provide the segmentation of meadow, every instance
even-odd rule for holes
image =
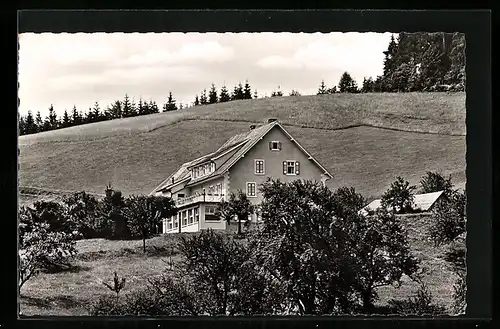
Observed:
[[[334,178],[328,182],[330,188],[352,186],[367,199],[379,198],[397,175],[416,185],[427,171],[440,171],[446,175],[450,174],[455,187],[464,188],[466,162],[465,93],[385,93],[381,94],[343,94],[271,98],[239,101],[189,108],[179,111],[101,122],[19,137],[20,159],[20,205],[27,205],[38,199],[57,200],[68,191],[84,191],[102,194],[108,183],[125,194],[147,194],[182,163],[214,151],[230,137],[249,129],[249,124],[266,124],[268,118],[277,118],[298,141],[333,174]],[[175,250],[177,235],[164,235],[147,240],[147,254],[142,252],[142,241],[113,241],[94,239],[77,241],[78,254],[70,271],[56,273],[43,273],[26,283],[20,296],[21,310],[24,315],[87,315],[87,305],[101,294],[112,294],[101,282],[111,280],[114,271],[128,279],[124,293],[131,293],[145,284],[149,276],[162,274],[171,262],[176,262],[180,257]],[[455,276],[443,259],[445,248],[434,247],[427,235],[430,219],[428,215],[402,216],[409,235],[412,250],[422,261],[426,282],[438,303],[450,307]],[[407,298],[416,291],[418,285],[406,279],[400,288],[388,287],[380,288],[380,306],[392,298]]]
[[[353,186],[368,198],[377,197],[386,189],[397,173],[415,184],[426,171],[440,169],[445,174],[451,174],[455,184],[462,186],[465,182],[465,93],[411,93],[385,94],[343,94],[271,98],[237,101],[189,108],[185,110],[96,123],[19,137],[20,159],[20,185],[47,189],[82,190],[102,194],[107,183],[127,195],[148,193],[181,164],[213,151],[233,135],[246,131],[251,123],[265,123],[268,118],[277,118],[294,137],[335,176],[328,184],[332,188],[346,185]]]
[[[176,246],[178,239],[178,234],[169,234],[146,240],[147,251],[144,255],[142,248],[142,241],[112,241],[101,239],[91,239],[77,241],[78,254],[73,262],[73,268],[67,271],[58,273],[43,273],[27,282],[22,290],[20,298],[20,308],[23,315],[60,315],[83,316],[88,315],[88,306],[100,296],[114,294],[104,286],[103,281],[111,282],[115,270],[120,277],[126,277],[126,287],[121,294],[132,294],[146,284],[149,277],[156,276],[167,273],[171,265],[179,261],[181,256],[177,253]],[[430,215],[421,214],[400,217],[408,231],[411,248],[414,255],[422,261],[421,265],[424,270],[423,279],[433,295],[435,302],[450,308],[451,304],[455,275],[443,258],[446,247],[435,248],[429,240],[427,230],[430,223]],[[380,298],[377,305],[384,306],[390,298],[405,299],[414,295],[418,288],[418,284],[406,278],[400,287],[382,287],[378,290]]]

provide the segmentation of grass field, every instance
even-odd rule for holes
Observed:
[[[465,93],[402,93],[398,94],[345,94],[273,98],[238,101],[197,107],[171,113],[164,113],[97,123],[20,137],[20,185],[52,189],[79,190],[101,193],[109,182],[126,194],[148,193],[182,163],[213,151],[230,137],[247,130],[250,122],[264,123],[270,117],[278,118],[285,126],[335,177],[329,183],[332,188],[344,185],[353,186],[368,198],[377,197],[385,190],[397,174],[416,184],[427,170],[441,170],[446,174],[452,174],[454,182],[460,186],[465,183]]]
[[[109,241],[101,239],[82,240],[77,243],[79,253],[74,263],[75,267],[72,271],[53,274],[43,273],[27,282],[21,293],[20,302],[21,311],[25,315],[88,315],[87,305],[100,295],[112,294],[101,282],[112,280],[114,270],[121,276],[126,277],[127,283],[123,293],[131,293],[145,285],[149,276],[159,275],[167,269],[169,262],[175,263],[181,258],[175,251],[171,257],[172,247],[177,242],[178,234],[156,237],[147,241],[148,254],[143,254],[141,241]],[[422,265],[426,270],[424,279],[437,302],[450,308],[455,277],[442,258],[444,248],[435,248],[428,239],[426,231],[429,224],[429,216],[416,215],[403,217],[409,233],[411,246],[415,256],[422,260]],[[413,295],[418,287],[414,282],[406,280],[400,288],[386,287],[379,289],[380,299],[378,304],[383,305],[391,298],[399,298],[404,299]]]

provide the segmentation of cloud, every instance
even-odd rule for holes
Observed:
[[[198,71],[196,68],[187,66],[165,67],[146,67],[128,68],[123,68],[104,70],[100,75],[90,74],[76,74],[53,78],[49,80],[50,87],[60,91],[65,91],[86,89],[90,87],[99,86],[103,87],[109,85],[122,86],[136,86],[140,84],[149,84],[161,82],[163,83],[168,81],[185,82],[196,81]]]
[[[292,88],[304,94],[314,93],[322,79],[330,86],[338,82],[342,73],[347,70],[359,83],[366,76],[374,76],[382,73],[383,57],[382,51],[387,48],[390,34],[368,33],[84,33],[68,34],[45,33],[39,34],[29,33],[20,35],[19,66],[19,96],[21,100],[20,110],[24,115],[28,110],[45,112],[52,103],[57,112],[76,105],[78,109],[90,107],[96,100],[103,103],[122,98],[126,92],[132,97],[144,97],[163,102],[170,90],[178,101],[185,103],[193,101],[196,94],[213,83],[219,88],[224,84],[231,90],[235,84],[248,80],[253,90],[257,88],[259,95],[270,94],[279,84],[286,95]]]
[[[372,72],[374,67],[380,67],[383,56],[382,52],[387,44],[374,39],[373,35],[370,36],[358,33],[356,37],[344,34],[341,38],[331,39],[326,39],[313,42],[299,48],[291,56],[277,55],[272,55],[261,58],[255,63],[258,67],[271,70],[294,70],[301,69],[317,71],[332,70],[363,72]],[[386,36],[380,35],[378,39]]]
[[[118,66],[123,65],[133,65],[137,66],[144,65],[173,65],[183,63],[218,63],[227,61],[232,59],[234,55],[234,50],[230,47],[223,47],[218,42],[212,41],[206,41],[208,42],[189,43],[184,45],[177,51],[172,51],[162,48],[155,48],[141,54],[135,54],[129,57],[125,60],[117,64]]]

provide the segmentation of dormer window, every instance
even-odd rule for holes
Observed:
[[[269,142],[269,149],[272,151],[280,151],[281,149],[281,142],[277,141],[273,141]]]
[[[212,163],[208,163],[192,168],[192,177],[195,179],[199,177],[202,177],[211,173],[215,171],[215,163],[211,162]]]

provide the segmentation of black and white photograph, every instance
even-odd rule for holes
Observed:
[[[322,33],[269,32],[239,33],[19,33],[18,38],[18,141],[19,157],[18,190],[19,314],[23,316],[276,316],[341,315],[456,316],[466,313],[467,276],[466,265],[466,34],[459,32],[338,32]]]

